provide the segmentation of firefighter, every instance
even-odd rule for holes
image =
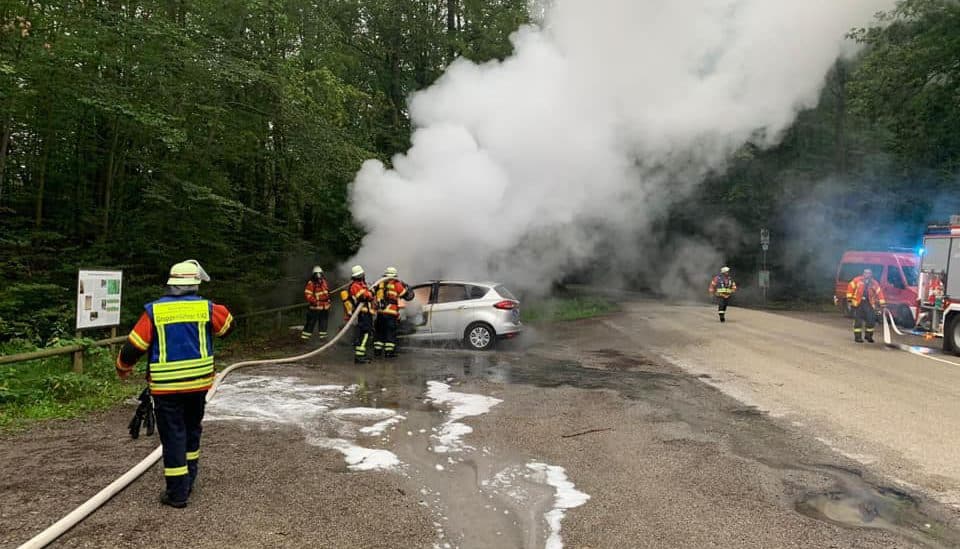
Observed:
[[[312,336],[315,329],[321,339],[327,337],[328,316],[331,305],[328,284],[324,275],[323,270],[320,266],[315,266],[310,279],[308,280],[304,289],[304,297],[309,305],[305,322],[301,335],[301,341],[308,341]]]
[[[873,278],[872,269],[864,269],[862,275],[851,280],[847,289],[846,298],[854,314],[854,342],[862,343],[865,335],[866,342],[874,343],[873,335],[878,312],[885,307],[885,297],[878,281]]]
[[[928,289],[927,302],[930,305],[935,305],[938,298],[944,297],[944,288],[941,273],[932,273]]]
[[[354,338],[355,363],[360,364],[369,363],[370,359],[367,355],[367,346],[374,337],[374,316],[375,312],[374,305],[375,296],[365,281],[365,274],[361,265],[354,265],[351,271],[352,280],[348,290],[348,297],[352,310],[359,308],[360,312],[357,316],[357,321]]]
[[[149,389],[154,401],[157,425],[162,445],[166,488],[161,498],[161,503],[177,508],[185,507],[197,477],[201,435],[206,395],[215,379],[213,336],[224,337],[233,327],[233,317],[227,308],[200,297],[198,293],[200,283],[211,280],[197,261],[189,259],[170,268],[165,296],[148,304],[122,347],[115,368],[121,379],[126,379],[139,359],[146,353]]]
[[[401,298],[409,300],[414,298],[413,290],[398,278],[398,270],[394,267],[388,267],[383,274],[386,279],[377,286],[375,294],[378,306],[378,312],[375,325],[376,330],[374,345],[374,353],[376,357],[383,354],[388,358],[395,358],[398,340],[397,335],[399,326],[400,306],[399,302]]]
[[[715,297],[718,301],[718,309],[719,319],[721,323],[725,322],[725,317],[726,311],[730,297],[738,290],[735,282],[730,275],[730,268],[726,266],[721,268],[720,273],[712,279],[708,290],[711,296]]]

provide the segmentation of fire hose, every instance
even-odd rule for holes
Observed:
[[[42,532],[21,545],[18,549],[33,549],[45,547],[83,520],[142,475],[162,457],[162,446],[158,446],[154,451],[99,492]],[[349,319],[331,340],[319,348],[300,355],[271,359],[243,361],[231,365],[217,375],[213,385],[206,395],[206,402],[212,400],[224,379],[237,369],[259,365],[293,363],[313,357],[329,349],[346,334],[360,312],[362,307],[356,307]],[[346,287],[349,283],[330,291],[336,292]],[[380,284],[386,278],[380,278],[372,286]]]
[[[906,345],[892,340],[891,331],[901,336],[905,335],[897,326],[892,312],[885,308],[882,313],[883,331],[883,339],[885,346],[905,351],[915,355],[951,365],[956,366],[957,364],[948,360],[930,355],[935,351],[928,347]]]

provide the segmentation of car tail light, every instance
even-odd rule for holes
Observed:
[[[518,307],[518,303],[514,301],[510,300],[503,300],[494,304],[493,307],[502,310],[512,310]]]

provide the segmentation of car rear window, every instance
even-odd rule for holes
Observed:
[[[504,285],[498,285],[493,288],[499,295],[507,299],[518,301],[518,300]]]
[[[467,299],[473,300],[474,299],[481,299],[489,292],[489,288],[487,287],[471,285],[466,286]]]
[[[464,285],[441,284],[439,287],[437,299],[437,303],[447,303],[466,300],[466,293]]]
[[[865,269],[871,269],[875,278],[879,278],[882,274],[883,268],[883,264],[850,263],[844,263],[840,265],[839,280],[844,282],[848,282],[857,276],[862,275]]]

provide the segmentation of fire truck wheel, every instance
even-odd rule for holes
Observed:
[[[945,352],[956,354],[960,354],[960,314],[955,313],[947,318],[946,325],[946,329],[944,330],[943,347]]]

